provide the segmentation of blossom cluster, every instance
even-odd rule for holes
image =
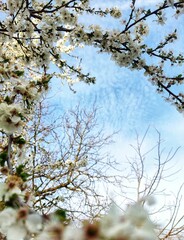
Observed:
[[[6,236],[7,240],[12,240],[16,238],[20,240],[30,239],[41,240],[72,240],[99,239],[120,239],[120,238],[129,240],[157,240],[156,232],[154,230],[154,226],[150,219],[146,210],[141,206],[141,202],[131,205],[130,204],[122,215],[121,211],[113,204],[108,214],[93,222],[84,221],[83,226],[79,228],[73,226],[72,223],[67,222],[64,210],[53,213],[46,216],[43,216],[35,212],[28,207],[28,195],[21,178],[15,175],[9,177],[9,181],[0,185],[0,201],[4,203],[4,208],[0,213],[0,232]]]
[[[22,115],[23,110],[19,104],[12,104],[8,105],[7,103],[0,103],[0,125],[2,130],[6,132],[6,133],[11,134],[16,131],[20,131],[21,129],[22,123],[23,123],[22,119],[23,117],[23,113]]]
[[[175,56],[174,52],[168,53],[164,47],[177,39],[177,33],[173,34],[153,48],[147,44],[146,38],[150,30],[148,21],[146,20],[150,18],[159,24],[163,25],[167,22],[166,9],[171,8],[176,19],[183,14],[184,5],[183,1],[168,0],[158,4],[156,9],[147,9],[137,7],[135,2],[130,8],[132,12],[127,20],[122,19],[122,11],[117,7],[101,9],[96,9],[91,6],[89,0],[84,0],[60,1],[44,3],[36,0],[32,2],[7,0],[7,3],[1,3],[0,11],[3,11],[5,17],[1,22],[1,30],[0,41],[3,47],[10,52],[8,49],[13,48],[13,52],[16,52],[16,59],[23,68],[28,66],[39,68],[45,73],[48,71],[50,63],[54,63],[59,69],[60,73],[55,74],[55,76],[66,78],[70,84],[83,80],[88,83],[94,83],[94,78],[82,72],[81,67],[69,64],[64,58],[64,54],[68,54],[82,43],[86,45],[91,45],[98,48],[100,52],[106,52],[111,54],[113,60],[121,67],[127,67],[133,70],[143,70],[157,66],[160,60],[166,62],[170,62],[172,66],[183,63],[184,59],[183,55],[179,55]],[[101,17],[110,16],[121,21],[122,25],[119,29],[107,30],[103,30],[100,26],[81,24],[80,15],[84,14],[98,15]],[[152,71],[145,71],[149,76],[153,76],[162,81],[166,73],[161,76]],[[156,66],[149,66],[147,60],[149,57],[156,59]],[[168,87],[161,89],[169,93]],[[178,94],[175,99],[177,101]]]

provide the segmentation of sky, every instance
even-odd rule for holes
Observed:
[[[171,182],[165,182],[163,188],[171,194],[166,196],[168,201],[178,185],[182,184],[184,147],[184,114],[180,113],[171,105],[163,99],[163,97],[156,92],[156,88],[148,81],[141,71],[132,71],[118,66],[113,62],[108,54],[98,54],[97,49],[87,46],[79,52],[79,56],[83,59],[82,64],[85,71],[96,77],[96,84],[90,86],[83,83],[78,83],[72,87],[76,90],[76,93],[71,92],[67,86],[62,86],[58,88],[59,84],[56,79],[53,83],[53,89],[51,95],[55,95],[57,100],[55,103],[60,111],[65,111],[79,103],[81,107],[84,107],[90,110],[94,103],[99,108],[98,121],[103,125],[104,129],[107,134],[118,131],[114,138],[115,142],[113,145],[108,147],[108,151],[121,163],[125,164],[128,157],[135,156],[130,144],[136,144],[136,132],[141,138],[149,126],[149,131],[145,140],[144,149],[145,152],[151,148],[158,140],[158,136],[157,131],[159,131],[163,140],[163,146],[165,149],[165,154],[171,149],[180,148],[171,163],[173,171],[180,169],[181,171],[171,178]],[[126,17],[128,6],[127,1],[107,0],[104,6],[113,5],[120,6]],[[172,18],[168,18],[168,25],[164,27],[164,32],[162,29],[162,35],[175,28],[175,23],[180,29],[182,35],[184,32],[183,26],[180,26],[181,22],[174,22]],[[161,28],[151,21],[148,23],[153,25],[153,31],[147,41],[156,41],[160,38],[161,32]],[[113,24],[111,19],[105,20],[103,18],[102,25],[107,26],[111,23],[112,28],[119,26],[117,22]],[[181,37],[177,44],[173,46],[176,51],[183,50],[183,41]],[[155,158],[153,154],[147,162],[150,173],[152,173],[152,165]],[[139,0],[139,5],[149,4],[151,6],[159,1],[145,1]],[[101,2],[93,0],[94,4],[103,7],[104,1]],[[88,18],[85,18],[85,21],[92,21]],[[95,23],[100,19],[93,19]]]
[[[105,122],[109,128],[113,128],[120,131],[125,136],[129,136],[135,133],[135,130],[144,130],[150,125],[164,132],[167,132],[167,136],[171,135],[171,140],[174,136],[173,128],[175,130],[176,138],[182,139],[177,135],[182,132],[183,114],[177,112],[175,108],[165,101],[161,95],[157,94],[156,89],[148,80],[141,71],[131,71],[125,68],[121,68],[112,61],[110,55],[106,54],[99,54],[97,49],[88,46],[82,49],[77,52],[82,59],[82,66],[85,72],[89,72],[91,75],[96,77],[96,83],[90,86],[83,83],[78,83],[73,87],[77,94],[72,93],[67,87],[61,86],[61,89],[58,89],[58,84],[55,82],[56,87],[55,92],[57,96],[58,105],[63,109],[74,105],[78,102],[83,105],[89,108],[95,102],[98,107],[100,107],[101,115],[100,113],[101,121]],[[150,35],[147,41],[158,41],[161,35],[160,30],[164,34],[175,28],[175,21],[173,24],[173,18],[168,19],[168,23],[164,28],[164,30],[152,21],[149,22],[150,25],[154,25],[155,29]],[[113,5],[122,7],[125,17],[126,15],[127,1],[122,1],[114,0]],[[101,24],[106,27],[110,22],[113,29],[117,27],[119,23],[116,21],[112,22],[112,19],[103,19]],[[159,1],[153,0],[146,1],[139,0],[138,2],[141,7],[144,4],[150,4],[150,6],[155,4]],[[183,48],[183,42],[181,38],[177,41],[177,50],[175,45],[173,45],[176,51]],[[112,0],[107,0],[105,4],[112,5]],[[85,15],[85,22],[92,20]],[[93,20],[95,23],[100,20],[95,16]],[[93,0],[93,2],[97,5],[102,2],[97,2]],[[181,26],[180,32],[184,33],[184,30]],[[104,6],[104,1],[100,5]]]

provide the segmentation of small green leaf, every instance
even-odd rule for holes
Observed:
[[[4,166],[4,165],[8,158],[8,153],[9,152],[5,151],[1,153],[0,154],[0,165],[3,166]]]
[[[24,165],[22,164],[20,165],[16,168],[16,173],[24,182],[28,180],[27,179],[30,175],[24,171]]]
[[[14,193],[9,199],[9,200],[5,202],[5,206],[7,207],[11,207],[16,208],[20,207],[19,204],[19,199],[18,195]]]
[[[25,120],[25,118],[20,112],[18,115],[21,119],[21,120]]]
[[[23,137],[19,137],[15,139],[14,142],[14,143],[19,144],[25,144],[26,142],[26,141]]]
[[[9,61],[9,59],[5,59],[4,58],[3,63],[8,63]]]
[[[10,97],[8,96],[7,95],[4,99],[5,102],[9,104],[12,103]]]
[[[59,209],[54,212],[54,213],[57,218],[62,222],[66,220],[67,220],[66,213],[67,212],[63,209]]]
[[[24,165],[22,164],[20,165],[16,168],[16,173],[19,177],[20,175],[23,171],[24,169]]]
[[[25,182],[27,181],[27,179],[30,175],[28,173],[24,172],[23,171],[20,175],[21,179]]]
[[[14,71],[13,73],[15,74],[19,77],[24,75],[24,71]]]
[[[180,75],[176,76],[176,78],[182,78],[182,74],[178,74]]]
[[[151,14],[151,10],[149,8],[146,13],[147,15]]]

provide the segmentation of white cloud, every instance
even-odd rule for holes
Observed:
[[[92,1],[91,2],[91,6],[104,8],[108,7],[112,7],[116,6],[120,8],[121,10],[125,10],[130,9],[130,6],[132,1],[124,0],[125,1],[119,0],[115,0],[111,1],[113,0],[99,1],[94,0]],[[136,6],[139,7],[143,7],[155,5],[163,1],[159,0],[146,0],[148,1],[142,0],[137,0],[136,2]]]

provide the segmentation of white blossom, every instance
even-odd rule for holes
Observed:
[[[26,219],[25,224],[25,225],[27,229],[30,233],[38,233],[42,230],[43,222],[42,217],[37,213],[31,213],[33,214],[29,214]]]
[[[16,210],[12,208],[5,208],[4,210],[0,212],[0,229],[3,234],[6,234],[11,225],[13,225],[16,221]]]
[[[65,229],[63,234],[63,238],[61,239],[66,240],[84,240],[84,235],[82,230],[71,225],[68,225]]]
[[[116,8],[118,7],[114,7],[110,9],[110,15],[115,18],[120,18],[122,14],[121,13],[120,9]]]
[[[9,105],[6,103],[0,103],[0,128],[7,133],[11,134],[12,133],[16,131],[20,131],[22,123],[21,115],[22,111],[22,109],[19,104],[9,104]]]
[[[167,4],[172,6],[173,8],[174,6],[174,0],[167,0]]]
[[[16,239],[21,240],[25,240],[25,238],[27,234],[27,232],[23,225],[24,224],[15,224],[11,226],[10,226],[7,231],[7,240],[14,240]]]

